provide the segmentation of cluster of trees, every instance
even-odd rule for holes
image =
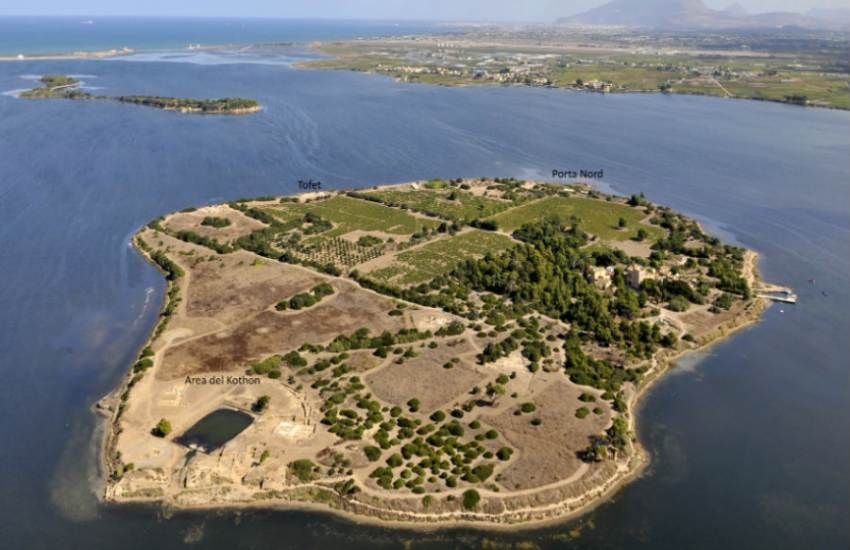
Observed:
[[[155,250],[151,247],[139,236],[136,241],[139,247],[148,254],[151,259],[164,273],[169,284],[166,294],[166,301],[164,306],[160,312],[160,319],[154,332],[154,338],[158,337],[164,330],[168,322],[175,311],[180,301],[179,288],[174,282],[185,274],[182,268],[170,259],[165,253],[158,249]]]
[[[751,291],[747,282],[740,274],[739,269],[727,258],[717,258],[709,263],[708,275],[718,279],[717,288],[726,292],[738,295],[744,298],[750,298]]]
[[[307,483],[315,479],[315,477],[319,470],[319,467],[309,459],[300,459],[289,463],[288,468],[289,472],[300,481],[303,483]]]
[[[288,300],[280,301],[274,308],[279,311],[283,311],[289,309],[298,310],[312,306],[319,302],[325,297],[334,294],[334,288],[328,283],[320,283],[312,288],[310,292],[297,294]]]
[[[436,336],[456,336],[461,334],[466,330],[462,322],[456,321],[452,321],[447,325],[442,327],[435,332]]]
[[[235,249],[228,244],[219,242],[217,239],[200,235],[190,230],[180,230],[175,233],[174,236],[182,241],[204,246],[211,249],[220,254],[225,254],[233,251]]]
[[[483,445],[480,440],[498,438],[498,433],[492,430],[484,434],[479,434],[472,440],[464,442],[459,439],[464,436],[465,430],[458,420],[451,420],[436,428],[432,423],[423,425],[417,420],[399,416],[381,424],[374,438],[381,448],[369,445],[363,448],[369,461],[377,461],[381,456],[381,449],[388,449],[402,442],[400,450],[386,458],[385,465],[375,469],[370,475],[384,489],[399,489],[406,487],[415,493],[424,492],[423,481],[436,482],[438,478],[449,488],[457,487],[459,480],[474,484],[484,482],[494,474],[494,463],[483,461],[476,462],[477,458],[509,460],[514,450],[504,445],[495,453]],[[431,417],[436,423],[445,419],[445,414],[437,410]],[[480,429],[480,423],[470,423],[470,429]],[[397,438],[392,438],[392,431],[398,427]],[[403,468],[396,479],[394,469]],[[439,420],[435,420],[437,412],[441,413]]]
[[[167,281],[175,281],[184,275],[182,268],[170,259],[165,253],[158,249],[154,249],[145,241],[139,236],[136,241],[138,245],[165,274]]]
[[[370,247],[379,245],[383,244],[383,240],[377,237],[370,235],[363,235],[357,239],[357,243],[359,246],[366,247]]]
[[[627,368],[622,365],[613,364],[606,360],[594,359],[582,351],[580,338],[574,334],[570,334],[565,341],[564,345],[565,359],[565,369],[571,380],[578,385],[590,386],[608,392],[607,397],[613,397],[620,389],[624,383],[629,382],[637,383],[644,372],[643,368]]]
[[[361,349],[385,349],[395,345],[405,344],[434,337],[430,331],[422,331],[412,328],[404,328],[393,334],[388,331],[384,331],[380,336],[370,336],[368,328],[362,327],[350,335],[340,334],[326,347],[326,351],[337,352]]]
[[[205,216],[200,224],[203,226],[207,226],[217,228],[222,228],[230,226],[232,223],[230,219],[221,217],[211,216]]]
[[[518,342],[511,334],[500,342],[489,342],[477,357],[480,364],[485,364],[494,362],[501,358],[509,355],[519,347]]]

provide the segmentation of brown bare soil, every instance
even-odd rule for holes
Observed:
[[[481,418],[499,430],[510,443],[519,450],[519,456],[501,474],[501,483],[510,490],[520,490],[538,487],[570,478],[584,464],[575,454],[589,445],[591,437],[599,434],[610,425],[610,407],[600,399],[597,403],[583,403],[578,398],[584,390],[568,382],[556,381],[535,395],[527,396],[525,400],[535,403],[535,412],[518,415],[513,414],[517,407],[512,407],[494,417]],[[581,420],[575,416],[575,411],[582,406],[591,409],[596,406],[603,408],[605,414],[597,415],[591,413]],[[542,419],[542,423],[536,427],[530,422],[534,418]]]
[[[289,298],[298,293],[309,291],[312,287],[326,279],[315,273],[293,266],[267,260],[258,260],[255,255],[242,251],[231,254],[214,257],[217,261],[205,261],[188,268],[192,279],[188,289],[186,312],[188,317],[212,317],[228,325],[239,320],[261,312],[280,301]]]
[[[368,324],[376,334],[386,329],[396,331],[403,326],[397,319],[386,314],[392,307],[390,300],[376,297],[350,283],[333,281],[337,292],[320,303],[306,310],[294,312],[265,311],[225,330],[176,345],[166,351],[160,371],[161,376],[178,378],[197,373],[229,371],[244,367],[250,362],[271,354],[296,349],[305,343],[318,344],[331,339],[341,333],[350,333],[363,326],[365,319],[370,319]]]
[[[423,348],[415,348],[420,357],[409,359],[400,365],[393,362],[378,371],[367,376],[366,381],[377,397],[392,404],[402,405],[415,396],[420,400],[422,411],[431,411],[468,393],[471,388],[486,378],[466,361],[462,361],[449,370],[442,366],[452,358],[467,355],[475,350],[467,344],[450,347],[444,344],[435,349]]]

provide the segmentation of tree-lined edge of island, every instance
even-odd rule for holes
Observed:
[[[261,105],[254,99],[235,97],[204,99],[138,95],[112,96],[96,95],[80,90],[80,81],[67,75],[45,75],[40,78],[41,86],[20,93],[18,97],[30,99],[55,98],[78,100],[109,100],[146,106],[183,113],[212,114],[227,114],[231,115],[255,113],[261,109]]]

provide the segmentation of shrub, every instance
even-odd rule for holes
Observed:
[[[690,306],[690,304],[688,300],[682,296],[677,295],[670,299],[668,304],[668,308],[672,311],[678,312],[682,312],[687,311]]]
[[[524,413],[530,413],[535,411],[536,407],[533,403],[529,402],[525,402],[520,405],[520,410]]]
[[[267,409],[271,398],[267,395],[263,395],[258,398],[256,402],[252,406],[252,410],[255,412],[262,412]]]
[[[586,407],[581,407],[576,410],[575,415],[577,418],[582,419],[588,416],[590,412]]]
[[[364,247],[370,247],[378,245],[383,243],[382,239],[376,237],[371,235],[362,235],[357,241],[357,245]]]
[[[226,218],[211,216],[207,216],[202,219],[201,226],[208,226],[216,228],[221,228],[230,226],[232,222],[230,219]]]
[[[152,430],[151,432],[154,436],[162,438],[166,437],[172,430],[172,426],[169,420],[162,418]]]
[[[464,508],[468,510],[471,510],[475,509],[480,501],[480,495],[475,489],[469,489],[463,493],[463,499],[462,503]]]
[[[317,467],[310,459],[300,459],[289,463],[289,472],[302,482],[306,483],[314,479],[314,473]]]
[[[291,351],[284,356],[283,359],[289,366],[294,367],[302,367],[307,365],[307,361],[296,351]]]
[[[368,460],[373,462],[378,460],[381,456],[381,452],[380,448],[373,446],[366,446],[363,450]]]
[[[433,421],[436,422],[442,422],[445,418],[446,416],[444,412],[440,410],[437,410],[431,414],[429,418]]]

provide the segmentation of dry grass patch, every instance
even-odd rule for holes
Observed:
[[[384,330],[396,331],[403,327],[403,320],[385,314],[391,307],[390,300],[378,297],[360,289],[353,284],[337,282],[337,292],[312,308],[296,312],[265,311],[243,322],[224,330],[167,348],[158,376],[179,377],[194,373],[215,372],[226,372],[268,355],[295,349],[306,343],[318,344],[327,342],[341,333],[350,333],[363,326],[366,318],[373,333],[379,333]]]
[[[482,420],[493,426],[517,451],[515,460],[502,472],[501,483],[510,490],[535,488],[567,479],[584,464],[576,456],[577,452],[587,447],[592,436],[600,435],[610,424],[610,407],[599,399],[596,403],[583,403],[578,397],[586,390],[565,382],[557,381],[538,394],[522,398],[535,404],[536,411],[515,416],[516,407],[511,407],[495,417],[482,416]],[[597,415],[592,413],[583,419],[574,416],[577,409],[583,406],[591,409],[597,406],[603,409],[603,414]],[[532,418],[539,418],[542,422],[536,426],[531,423]]]
[[[372,390],[375,396],[386,402],[404,407],[408,400],[415,397],[421,401],[420,411],[427,413],[466,394],[474,386],[481,383],[485,377],[463,360],[450,369],[442,367],[451,359],[473,351],[472,346],[466,344],[450,347],[442,343],[437,349],[423,348],[415,348],[419,356],[407,360],[402,364],[391,363],[386,367],[367,376],[365,381]]]
[[[202,208],[189,212],[178,212],[167,217],[162,226],[172,232],[186,230],[191,231],[205,237],[214,238],[223,243],[229,242],[266,226],[262,223],[239,212],[226,205],[217,205]],[[217,218],[229,220],[230,224],[224,227],[217,227],[202,224],[205,218]]]
[[[190,262],[187,268],[191,278],[186,297],[186,312],[188,317],[211,317],[225,324],[230,324],[261,312],[296,294],[307,291],[315,285],[328,279],[316,273],[294,266],[259,258],[251,253],[241,251],[232,254],[212,256],[212,261]]]

